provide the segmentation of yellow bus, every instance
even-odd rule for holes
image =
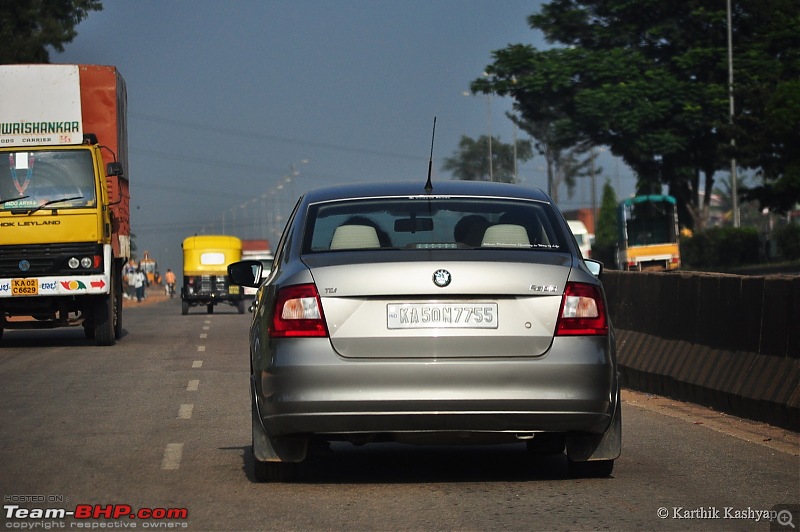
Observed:
[[[232,284],[227,274],[227,266],[242,259],[242,242],[238,237],[219,235],[198,235],[186,238],[183,242],[183,281],[181,293],[183,315],[188,314],[189,308],[196,306],[206,306],[207,313],[213,313],[215,304],[223,303],[235,306],[240,314],[244,313],[245,305],[243,289],[239,285]]]

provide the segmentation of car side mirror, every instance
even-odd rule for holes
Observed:
[[[592,275],[599,278],[603,270],[603,263],[589,258],[583,260]]]
[[[228,265],[227,270],[232,282],[237,285],[255,288],[259,287],[261,283],[261,274],[263,267],[262,261],[256,260],[244,260]]]

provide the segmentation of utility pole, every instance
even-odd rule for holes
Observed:
[[[732,196],[733,224],[736,228],[740,227],[740,221],[738,201],[738,184],[735,154],[735,138],[733,133],[734,113],[734,98],[733,87],[734,79],[733,60],[732,37],[732,19],[731,0],[726,0],[727,12],[727,29],[728,63],[728,80],[729,102],[729,123],[731,127],[731,138],[730,142],[732,151],[731,158],[731,180]],[[710,195],[710,190],[705,192]]]

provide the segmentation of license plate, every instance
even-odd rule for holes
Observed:
[[[240,292],[240,287],[237,285],[233,285],[229,286],[229,293],[232,294],[239,294]]]
[[[30,278],[24,279],[12,279],[12,296],[23,296],[38,295],[38,279]]]
[[[393,303],[387,305],[387,325],[389,329],[462,328],[493,329],[498,327],[498,320],[497,303]]]

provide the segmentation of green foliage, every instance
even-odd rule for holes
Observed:
[[[695,233],[692,237],[683,237],[680,244],[681,259],[685,265],[699,268],[730,267],[758,263],[760,258],[760,243],[758,231],[754,228],[715,227],[704,231]]]
[[[489,76],[474,80],[472,91],[512,96],[515,111],[525,122],[545,122],[552,127],[551,134],[560,144],[588,140],[595,145],[605,145],[638,173],[640,191],[658,189],[664,183],[678,199],[688,227],[705,211],[700,190],[712,190],[715,172],[730,168],[731,138],[735,136],[740,165],[762,169],[769,188],[790,177],[777,194],[763,193],[760,198],[774,208],[800,200],[800,188],[796,179],[798,132],[794,118],[798,91],[793,90],[800,73],[800,1],[778,0],[767,2],[735,2],[733,16],[736,105],[734,128],[729,123],[726,8],[720,0],[551,0],[527,20],[533,29],[541,30],[553,48],[541,51],[527,45],[514,44],[493,52],[494,62],[485,69]],[[782,119],[792,127],[775,127]]]
[[[29,63],[49,63],[48,46],[60,52],[64,51],[64,44],[72,41],[77,34],[75,27],[88,16],[89,11],[99,11],[103,9],[102,2],[98,0],[3,0],[0,5],[0,64]]]
[[[617,210],[618,200],[614,188],[608,180],[603,187],[601,203],[596,227],[595,242],[592,248],[592,257],[602,262],[608,267],[612,267],[615,263],[615,255],[617,240],[618,208]]]
[[[774,231],[773,236],[776,241],[778,250],[780,254],[784,259],[791,260],[800,259],[800,225],[796,224],[789,224],[779,228]]]
[[[445,159],[442,169],[451,172],[457,180],[486,181],[490,180],[489,155],[490,150],[489,137],[484,135],[477,140],[462,135],[459,145],[458,151],[451,157]],[[497,137],[491,137],[491,147],[492,161],[491,176],[493,181],[511,183],[515,182],[515,162],[514,145],[503,143]],[[528,160],[533,156],[531,142],[518,140],[516,144],[516,159],[523,162]]]

